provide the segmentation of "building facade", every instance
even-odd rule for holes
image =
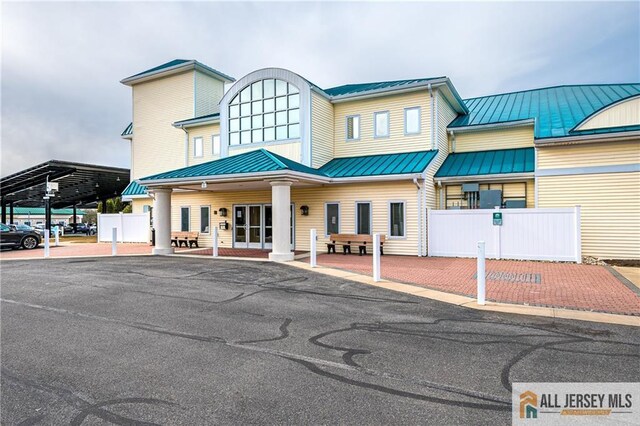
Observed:
[[[331,233],[386,234],[385,253],[427,256],[427,209],[571,207],[582,205],[582,254],[610,259],[639,259],[640,251],[640,84],[614,84],[553,87],[463,100],[447,77],[345,85],[324,90],[292,71],[275,68],[256,70],[237,80],[194,60],[175,60],[122,80],[132,88],[133,120],[121,136],[131,142],[131,183],[122,196],[132,202],[134,213],[152,209],[157,253],[170,253],[169,236],[170,231],[197,231],[205,246],[212,244],[212,228],[218,228],[220,247],[269,249],[272,260],[292,260],[294,250],[309,250],[309,229],[318,229],[320,248]]]

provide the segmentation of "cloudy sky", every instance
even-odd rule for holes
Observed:
[[[255,69],[271,66],[289,68],[324,88],[349,83],[447,75],[464,98],[559,84],[640,82],[640,2],[447,3],[339,3],[232,3],[204,2],[159,3],[102,2],[6,3],[2,4],[1,125],[1,176],[47,160],[56,159],[129,167],[129,143],[118,136],[131,119],[131,89],[118,83],[120,79],[175,58],[195,59],[237,78]]]

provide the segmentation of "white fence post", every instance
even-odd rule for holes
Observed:
[[[213,231],[212,254],[214,258],[219,256],[218,249],[218,228],[214,226]]]
[[[574,208],[575,232],[576,233],[575,238],[575,251],[576,263],[582,263],[581,246],[581,206],[577,204]]]
[[[311,229],[310,232],[310,266],[314,269],[317,265],[317,233],[316,229]]]
[[[49,229],[44,229],[44,257],[47,258],[50,256],[50,246]]]
[[[492,225],[494,228],[495,247],[496,249],[496,259],[501,259],[501,230],[502,226],[500,225]],[[499,206],[495,206],[494,210],[499,212],[501,211]],[[504,212],[503,214],[503,221],[504,219]],[[492,218],[491,217],[493,223],[493,216]]]
[[[59,245],[60,232],[58,226],[55,226],[54,229],[54,244],[57,248]]]
[[[427,212],[426,217],[427,223],[425,227],[427,233],[426,242],[426,247],[423,248],[423,255],[425,256],[429,256],[430,251],[432,242],[432,209],[427,209]],[[422,236],[419,237],[422,238]]]
[[[115,256],[117,253],[117,233],[118,229],[117,227],[113,227],[112,230],[112,256]]]
[[[373,236],[373,280],[379,283],[381,274],[380,267],[380,234],[376,232]]]
[[[477,244],[477,285],[477,301],[478,305],[485,305],[486,281],[485,258],[485,242],[480,240]]]

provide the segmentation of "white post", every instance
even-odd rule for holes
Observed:
[[[213,247],[212,253],[213,257],[218,257],[219,253],[218,252],[218,229],[217,227],[213,227],[213,244],[212,249]]]
[[[50,246],[49,229],[44,229],[44,257],[47,258],[50,256]]]
[[[161,255],[172,254],[174,250],[171,246],[171,196],[172,190],[167,188],[154,189],[154,206],[153,210],[154,218],[155,240],[156,244],[152,251],[153,255]]]
[[[59,241],[60,233],[59,228],[60,227],[56,226],[54,228],[54,240],[55,242],[54,244],[57,248],[59,245]]]
[[[373,236],[373,280],[379,283],[381,274],[380,267],[380,234],[376,233]]]
[[[310,232],[310,266],[314,269],[317,265],[317,233],[316,229],[311,229]]]
[[[291,199],[290,196],[292,181],[284,180],[279,181],[271,181],[272,197],[272,250],[269,254],[269,260],[279,262],[294,261],[294,254],[291,250],[290,231],[291,227],[290,222],[291,221],[290,212]]]
[[[575,247],[575,257],[578,264],[582,263],[581,246],[581,206],[577,204],[574,208],[575,231],[576,235],[575,242],[576,246]]]
[[[112,230],[112,256],[115,256],[117,253],[117,234],[118,229],[117,227],[113,227]]]
[[[501,259],[501,230],[502,226],[498,225],[494,225],[494,233],[496,252],[496,259]],[[497,211],[499,212],[501,211],[499,206],[495,206],[493,211]],[[504,212],[503,214],[503,221],[504,219]],[[493,218],[492,216],[492,220],[493,222]]]
[[[479,241],[477,245],[478,249],[477,260],[477,301],[478,305],[485,305],[486,280],[485,259],[485,241]]]

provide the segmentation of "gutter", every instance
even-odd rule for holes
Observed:
[[[507,122],[487,124],[476,125],[466,126],[453,126],[447,127],[447,130],[454,130],[458,133],[489,130],[508,128],[522,127],[531,126],[535,124],[535,119],[526,119],[524,120],[520,120]]]
[[[422,257],[422,224],[423,226],[421,213],[422,209],[421,199],[422,189],[418,181],[418,177],[414,177],[413,182],[416,186],[418,190],[417,193],[417,201],[418,219],[419,217],[418,224],[418,237],[419,235],[417,247],[418,253],[418,257]]]
[[[613,139],[617,141],[621,141],[638,139],[640,136],[640,131],[629,131],[627,132],[620,132],[604,134],[581,135],[577,136],[569,136],[553,138],[534,139],[534,145],[539,147],[546,146],[571,145],[573,144],[588,143],[607,142]]]
[[[496,180],[505,181],[509,181],[535,178],[535,172],[526,172],[524,173],[495,174],[485,175],[454,176],[446,177],[441,177],[435,176],[434,180],[444,183],[476,182],[494,181]]]
[[[220,123],[220,117],[215,118],[211,116],[210,118],[187,120],[172,123],[172,126],[176,128],[185,128],[198,126],[207,124],[211,124]]]

